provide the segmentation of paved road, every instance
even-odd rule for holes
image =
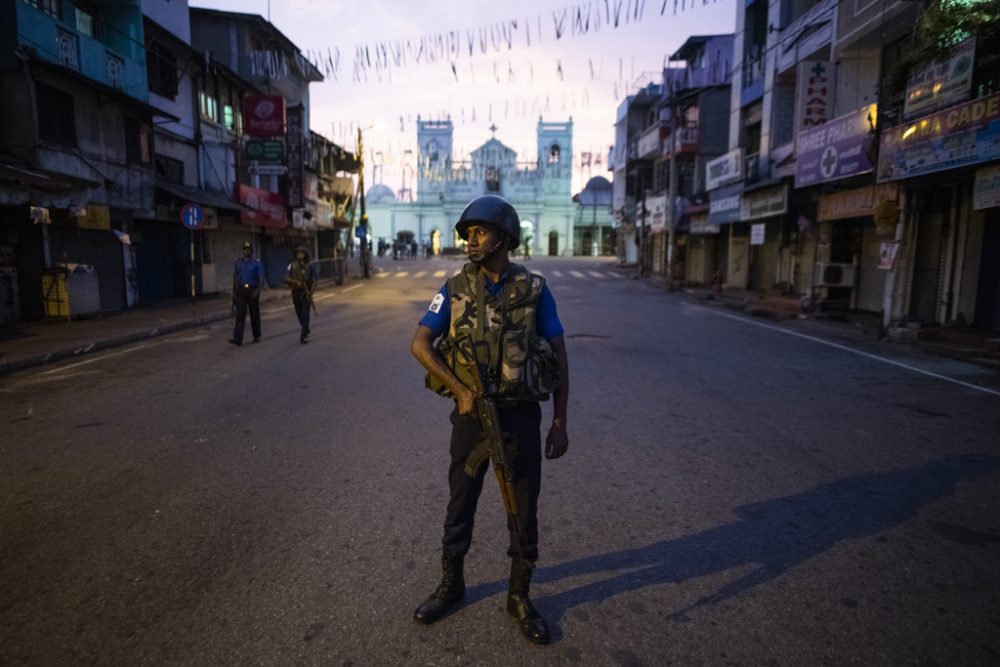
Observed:
[[[412,609],[436,584],[447,456],[447,402],[422,389],[422,373],[407,351],[415,322],[455,261],[381,262],[385,276],[323,293],[310,345],[299,345],[292,310],[277,306],[265,316],[262,344],[232,348],[222,325],[165,337],[74,362],[12,375],[0,384],[0,664],[354,665],[381,664],[792,665],[996,665],[1000,657],[1000,382],[993,371],[813,329],[744,318],[626,278],[596,259],[544,259],[531,263],[549,278],[568,332],[572,371],[569,455],[544,465],[541,560],[533,597],[554,628],[554,646],[530,647],[501,609],[506,573],[501,504],[495,489],[486,487],[468,566],[469,595],[461,610],[429,628],[411,622]]]

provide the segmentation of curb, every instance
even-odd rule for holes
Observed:
[[[68,348],[0,364],[0,377],[24,370],[86,355],[113,348],[195,327],[228,319],[229,313],[219,313],[190,320],[182,321],[113,338],[94,341],[72,348]]]

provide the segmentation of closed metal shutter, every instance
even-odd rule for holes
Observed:
[[[22,320],[40,320],[45,318],[42,281],[44,258],[41,225],[25,221],[18,221],[15,226],[18,241],[15,245],[15,252],[17,256],[18,286],[21,314]]]
[[[888,271],[879,269],[880,258],[881,240],[876,234],[874,226],[866,224],[863,231],[862,246],[856,291],[857,298],[856,305],[858,311],[881,312],[883,305],[883,298]]]
[[[121,312],[126,308],[125,291],[124,258],[122,244],[110,230],[96,230],[68,228],[51,228],[49,232],[50,251],[52,262],[56,264],[71,263],[79,263],[92,265],[97,273],[99,284],[101,312]]]
[[[986,221],[982,245],[982,249],[975,315],[975,325],[994,331],[1000,331],[1000,211],[994,209]]]
[[[181,235],[184,230],[180,225],[152,220],[136,220],[134,224],[138,234],[134,241],[137,263],[140,301],[147,303],[175,297],[185,296],[184,279],[179,273],[188,261],[188,257],[181,255]]]

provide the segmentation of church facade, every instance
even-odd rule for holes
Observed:
[[[516,152],[504,144],[494,136],[467,156],[457,160],[453,150],[453,125],[451,121],[418,121],[419,152],[417,158],[415,196],[411,202],[398,197],[385,185],[376,185],[369,190],[366,200],[372,243],[401,241],[425,244],[439,252],[461,246],[453,228],[467,203],[478,195],[493,193],[503,196],[515,206],[522,222],[522,244],[530,247],[532,255],[574,255],[574,219],[580,216],[571,194],[572,156],[572,118],[566,122],[545,122],[540,118],[537,125],[537,161],[521,163]]]

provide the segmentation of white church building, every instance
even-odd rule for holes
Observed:
[[[453,228],[465,206],[476,196],[489,193],[500,194],[515,206],[522,222],[522,243],[529,239],[532,255],[574,255],[574,221],[580,214],[571,194],[572,154],[572,119],[566,122],[544,122],[540,117],[537,127],[537,162],[519,162],[517,153],[494,137],[460,160],[453,154],[453,125],[451,121],[423,121],[418,118],[419,153],[417,160],[415,197],[398,197],[384,184],[374,185],[365,196],[372,245],[401,241],[429,244],[438,254],[461,244]]]

